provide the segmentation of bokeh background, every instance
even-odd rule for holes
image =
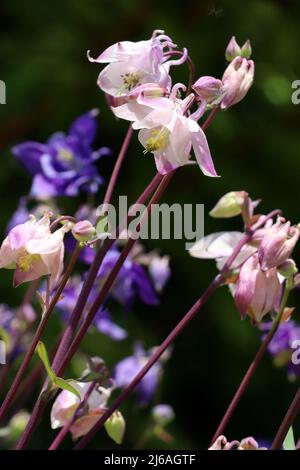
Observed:
[[[225,113],[219,114],[207,134],[217,170],[222,177],[218,179],[205,178],[194,166],[178,172],[167,192],[165,202],[205,203],[205,232],[241,228],[240,220],[211,220],[207,214],[220,196],[231,190],[247,190],[253,198],[262,198],[261,210],[268,211],[280,207],[288,218],[297,223],[300,217],[298,190],[300,170],[300,108],[291,102],[291,83],[300,77],[299,46],[300,42],[299,15],[299,2],[258,0],[245,2],[217,1],[94,0],[78,1],[64,0],[38,1],[2,0],[0,8],[0,77],[7,84],[7,105],[0,105],[1,124],[0,129],[1,162],[0,171],[0,228],[2,233],[21,196],[29,193],[30,177],[9,152],[13,144],[28,139],[44,141],[54,131],[67,129],[69,124],[77,115],[95,107],[100,107],[98,144],[112,147],[115,157],[127,128],[126,123],[115,120],[95,82],[101,67],[86,60],[86,51],[90,49],[94,57],[107,46],[120,40],[139,40],[150,37],[153,29],[164,29],[180,47],[186,46],[196,65],[197,75],[221,76],[225,67],[224,50],[232,34],[241,42],[251,39],[256,67],[255,83],[245,100]],[[226,288],[221,288],[176,342],[172,357],[166,366],[159,401],[173,405],[177,419],[168,429],[175,439],[169,447],[184,449],[206,448],[225,409],[260,343],[260,333],[246,321],[241,321]],[[130,353],[134,340],[142,339],[146,347],[158,344],[203,291],[216,272],[214,262],[192,259],[185,250],[183,240],[146,242],[149,249],[155,246],[171,256],[172,276],[158,308],[148,308],[138,303],[126,321],[118,311],[116,317],[130,331],[129,339],[117,344],[96,332],[84,342],[83,351],[104,356],[111,368],[118,360]],[[288,382],[285,369],[276,369],[267,354],[226,432],[229,439],[252,435],[265,441],[272,440],[298,384]],[[132,202],[155,173],[152,158],[144,156],[135,136],[118,184],[119,194],[127,194]],[[134,448],[147,420],[147,409],[139,409],[131,397],[123,408],[128,427],[123,449]],[[13,291],[10,274],[1,272],[0,301],[16,306],[25,291],[21,288]],[[47,415],[33,441],[32,448],[45,448],[53,438]],[[49,348],[56,338],[61,324],[56,317],[48,330],[45,340]],[[93,443],[93,448],[114,448],[102,432]],[[101,160],[101,173],[108,179],[114,159]],[[186,82],[187,70],[181,66],[180,71],[173,69],[176,79]],[[148,448],[166,447],[157,438],[147,443]],[[290,303],[300,307],[300,293],[295,293]],[[295,426],[296,434],[300,437],[299,417]],[[73,372],[80,367],[79,358],[73,365]],[[61,201],[62,208],[68,208],[68,201]],[[71,440],[66,440],[65,447],[71,447]],[[99,204],[103,195],[103,188],[99,195]]]

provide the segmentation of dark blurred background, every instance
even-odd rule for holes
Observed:
[[[261,210],[266,212],[279,207],[296,224],[300,217],[298,192],[300,168],[300,108],[291,102],[291,82],[300,78],[300,56],[299,2],[262,0],[241,2],[231,0],[220,2],[214,1],[96,0],[76,1],[66,0],[38,1],[2,0],[0,8],[0,77],[7,84],[7,105],[0,105],[1,124],[0,129],[1,160],[0,175],[0,228],[2,233],[21,196],[29,192],[31,178],[9,152],[12,144],[29,139],[43,141],[54,131],[67,129],[69,124],[77,115],[95,107],[100,107],[98,144],[112,147],[115,157],[127,128],[126,122],[116,121],[107,106],[103,95],[95,84],[101,66],[87,62],[86,55],[88,48],[94,57],[110,44],[126,39],[135,41],[149,38],[154,29],[164,29],[180,47],[186,46],[196,65],[197,75],[213,75],[221,78],[225,65],[224,50],[232,34],[241,43],[251,40],[256,68],[255,82],[246,99],[225,113],[219,114],[207,134],[217,171],[222,177],[218,179],[205,178],[194,166],[180,170],[169,187],[165,202],[205,203],[205,232],[242,228],[239,220],[211,220],[207,214],[221,195],[232,190],[247,190],[253,198],[262,198]],[[174,436],[173,448],[205,448],[260,343],[260,333],[247,321],[241,321],[227,289],[222,287],[176,342],[172,358],[166,366],[160,397],[160,402],[171,403],[178,417],[169,430]],[[157,246],[172,258],[172,276],[158,308],[149,309],[138,303],[126,322],[130,335],[125,342],[116,344],[97,333],[84,342],[84,350],[104,357],[111,366],[118,360],[129,354],[135,339],[142,339],[147,347],[159,343],[202,292],[216,273],[214,262],[192,259],[185,250],[183,240],[170,241],[147,242],[147,249]],[[267,354],[225,434],[231,439],[252,435],[265,441],[271,440],[298,385],[288,382],[285,369],[276,369]],[[118,186],[119,194],[128,194],[132,202],[156,172],[152,158],[144,155],[135,135]],[[123,448],[133,448],[144,425],[147,411],[138,409],[131,398],[123,409],[129,427]],[[10,274],[1,272],[0,301],[15,306],[22,298],[23,289],[12,290]],[[32,446],[45,447],[53,435],[46,417]],[[93,443],[96,448],[108,448],[113,446],[102,433]],[[108,179],[113,163],[112,158],[101,162],[101,172]],[[59,326],[54,322],[47,335],[47,344],[54,340]],[[172,70],[177,80],[187,81],[187,69]],[[157,440],[151,440],[148,445],[154,447],[165,446]],[[300,306],[299,294],[295,294],[291,303]],[[300,419],[295,426],[300,438]]]

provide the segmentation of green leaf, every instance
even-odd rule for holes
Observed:
[[[66,390],[72,393],[76,396],[81,400],[81,397],[78,391],[67,381],[62,378],[58,377],[57,377],[55,373],[51,367],[49,359],[46,348],[43,342],[41,341],[40,340],[37,346],[37,351],[41,360],[43,363],[49,377],[53,385],[54,385],[59,388]]]
[[[81,400],[81,397],[79,392],[67,381],[62,378],[58,377],[56,377],[54,381],[54,384],[58,387],[62,389],[66,390],[72,393],[76,396]]]
[[[107,233],[108,231],[108,219],[106,215],[103,215],[102,217],[101,215],[97,223],[96,228],[96,232],[99,236],[99,234]]]
[[[118,444],[121,444],[123,440],[126,425],[125,420],[123,416],[119,411],[115,411],[110,418],[106,421],[104,425],[107,433],[110,438]]]
[[[56,378],[56,376],[54,372],[51,367],[49,359],[46,348],[43,342],[41,341],[40,340],[37,346],[37,351],[41,360],[43,363],[49,377],[52,383],[54,383]]]
[[[294,428],[290,427],[288,432],[283,443],[283,449],[286,450],[295,450],[296,445],[295,442],[294,436],[293,429]]]

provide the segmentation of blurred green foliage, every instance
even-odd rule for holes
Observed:
[[[111,146],[116,156],[126,129],[126,123],[116,121],[106,105],[104,97],[95,84],[100,67],[87,61],[86,52],[89,48],[94,56],[119,39],[138,40],[150,37],[153,29],[163,28],[180,47],[186,46],[196,65],[197,74],[221,76],[225,67],[224,50],[232,34],[241,42],[251,39],[256,69],[255,83],[245,100],[225,113],[219,115],[207,134],[217,170],[222,177],[218,179],[205,178],[196,167],[180,169],[168,191],[164,201],[187,203],[205,203],[205,232],[242,228],[239,219],[227,221],[209,219],[208,212],[221,195],[231,190],[247,190],[253,198],[262,198],[261,210],[267,212],[279,206],[293,222],[298,222],[300,215],[298,194],[300,167],[299,107],[291,103],[291,81],[300,78],[299,46],[300,42],[299,15],[299,2],[259,0],[246,2],[206,0],[202,1],[108,0],[77,0],[28,1],[2,0],[0,8],[0,78],[7,83],[7,105],[0,105],[1,127],[0,134],[1,156],[0,187],[1,229],[2,233],[21,196],[27,194],[30,186],[30,178],[10,154],[10,147],[19,141],[32,139],[44,141],[53,131],[66,129],[73,118],[89,109],[96,107],[101,109],[99,144]],[[241,322],[226,288],[221,288],[176,343],[172,358],[166,367],[160,399],[174,407],[178,419],[169,428],[174,437],[173,448],[205,448],[260,342],[260,336],[248,321]],[[119,311],[115,311],[116,318],[127,327],[130,333],[129,339],[117,345],[95,331],[84,342],[82,351],[105,357],[110,366],[130,352],[134,340],[142,338],[148,347],[158,344],[203,291],[216,272],[214,263],[189,258],[182,241],[163,241],[149,242],[147,248],[157,246],[172,257],[172,278],[158,308],[149,309],[138,303],[126,322]],[[257,439],[271,440],[296,389],[296,385],[287,382],[285,371],[274,368],[270,358],[266,356],[226,433],[230,439],[254,435]],[[136,137],[131,145],[118,187],[119,194],[128,194],[132,202],[154,174],[155,168],[151,157],[143,154]],[[123,410],[128,426],[124,448],[133,448],[147,421],[147,410],[138,409],[131,397]],[[17,305],[24,289],[12,290],[10,273],[2,272],[0,287],[1,302]],[[45,448],[53,437],[47,415],[32,445]],[[44,340],[50,347],[58,336],[60,324],[55,318]],[[101,433],[92,445],[97,448],[110,448],[114,445]],[[173,72],[176,80],[187,81],[187,70],[183,67]],[[114,161],[109,159],[100,166],[107,180]],[[73,372],[80,368],[83,360],[79,357],[73,366]],[[156,439],[149,442],[149,447],[165,446]],[[299,294],[295,294],[291,304],[299,306]],[[300,432],[299,418],[295,428],[296,437]]]

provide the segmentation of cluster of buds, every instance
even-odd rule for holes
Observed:
[[[188,163],[192,149],[202,172],[207,176],[216,177],[216,172],[205,135],[198,123],[206,110],[219,105],[223,110],[239,102],[245,96],[253,81],[254,71],[254,62],[247,59],[251,54],[249,41],[244,45],[225,71],[222,80],[205,76],[198,79],[192,87],[193,93],[183,84],[178,83],[173,86],[170,71],[171,66],[183,64],[188,58],[188,49],[178,50],[172,39],[159,30],[154,32],[151,39],[134,43],[129,41],[119,42],[109,47],[94,60],[88,52],[89,61],[108,64],[99,75],[98,85],[106,94],[113,113],[118,117],[132,122],[132,128],[139,130],[139,139],[144,148],[144,153],[153,153],[158,171],[163,174]],[[181,98],[181,92],[187,92],[185,99]],[[191,108],[195,103],[198,108],[192,112]],[[180,56],[180,59],[172,59],[173,56]]]
[[[293,226],[282,217],[278,217],[277,221],[267,220],[265,224],[254,233],[249,243],[244,245],[231,267],[233,275],[230,279],[231,290],[234,295],[236,305],[243,319],[248,315],[254,323],[260,322],[267,313],[278,310],[284,281],[297,273],[296,263],[290,258],[299,238],[299,227]],[[190,251],[191,256],[202,258],[212,258],[217,260],[218,269],[222,269],[227,260],[243,236],[243,232],[221,232],[207,236],[197,242]],[[254,215],[254,211],[259,201],[252,201],[245,191],[233,191],[222,197],[210,213],[211,217],[231,217],[241,214],[245,224],[249,228],[260,217]]]
[[[225,56],[230,63],[225,71],[221,80],[210,76],[205,76],[196,81],[193,88],[201,101],[205,102],[209,108],[219,106],[225,110],[241,101],[245,97],[253,82],[254,76],[254,63],[250,58],[252,51],[250,41],[247,41],[241,48],[237,43],[233,36],[226,49]]]

